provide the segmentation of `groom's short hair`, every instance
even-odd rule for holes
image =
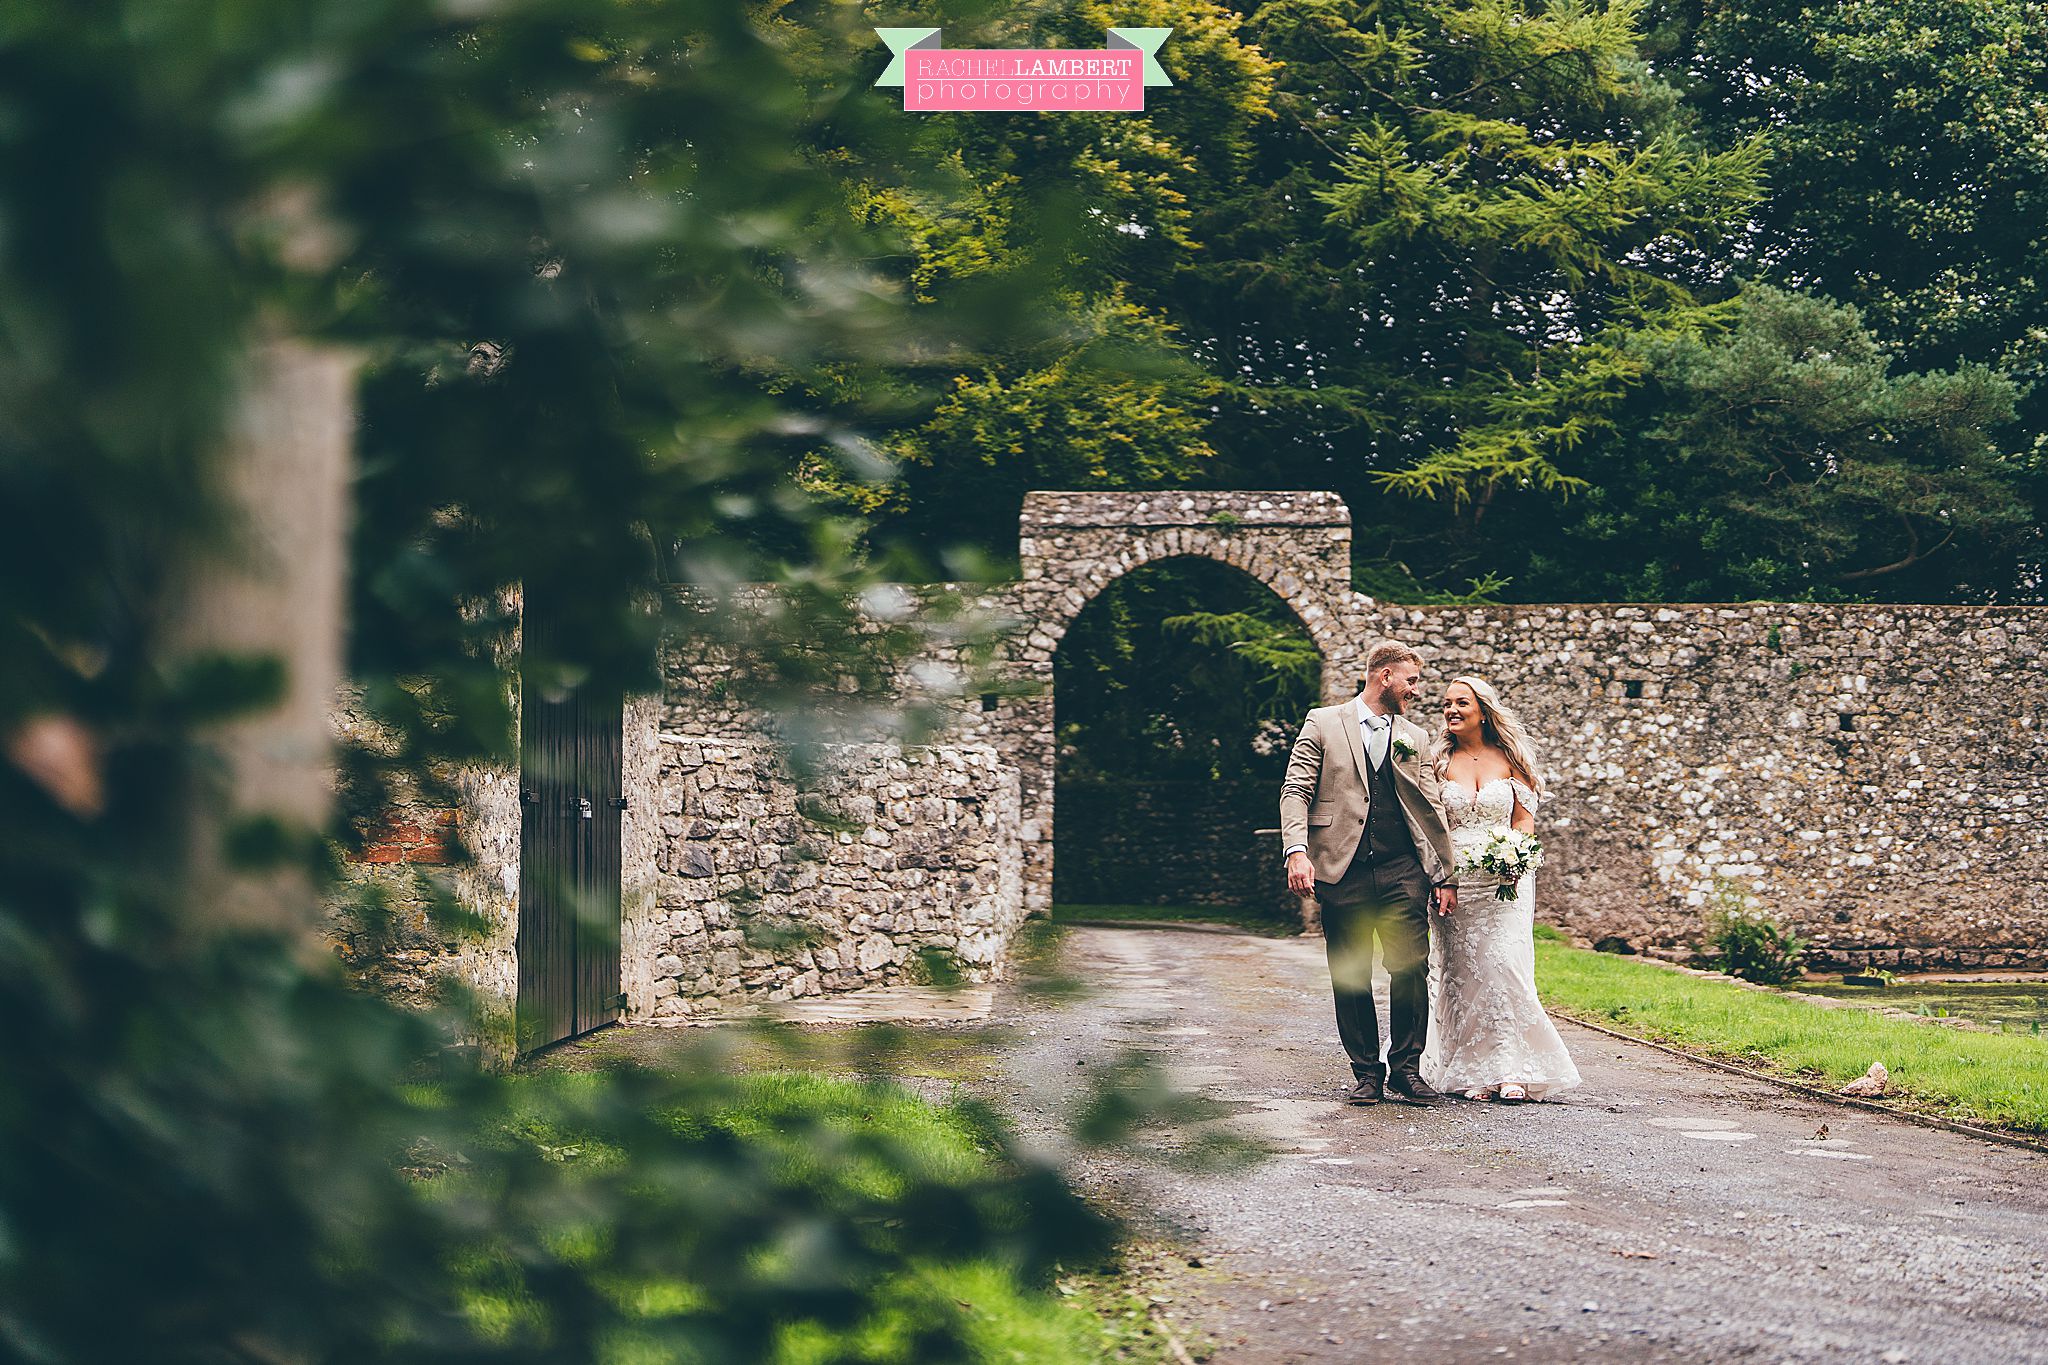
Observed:
[[[1375,645],[1369,652],[1365,661],[1365,671],[1368,678],[1384,668],[1411,661],[1420,666],[1422,660],[1420,655],[1415,649],[1399,641],[1387,640]]]

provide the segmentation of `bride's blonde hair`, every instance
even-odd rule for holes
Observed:
[[[1483,679],[1470,675],[1458,675],[1445,685],[1463,684],[1470,689],[1478,703],[1483,738],[1499,747],[1507,757],[1511,774],[1539,793],[1543,791],[1528,733],[1516,715],[1501,699],[1495,689]],[[1435,752],[1435,766],[1440,779],[1447,773],[1449,760],[1457,747],[1454,737],[1446,729],[1439,738]]]

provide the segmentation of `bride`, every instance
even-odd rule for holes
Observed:
[[[1518,1101],[1541,1098],[1579,1085],[1580,1076],[1538,999],[1534,981],[1533,874],[1522,879],[1511,902],[1497,899],[1495,879],[1461,872],[1455,912],[1434,919],[1429,970],[1431,1021],[1420,1073],[1436,1089],[1473,1098]],[[1444,702],[1445,731],[1434,755],[1451,839],[1459,859],[1505,827],[1532,832],[1540,787],[1525,731],[1488,682],[1463,675],[1448,684]]]

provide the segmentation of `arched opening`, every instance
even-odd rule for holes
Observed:
[[[1214,907],[1279,921],[1289,912],[1278,881],[1278,851],[1266,849],[1289,746],[1305,711],[1319,701],[1324,660],[1311,634],[1284,599],[1241,569],[1205,558],[1179,557],[1144,565],[1109,582],[1075,617],[1054,653],[1054,903],[1064,906]]]

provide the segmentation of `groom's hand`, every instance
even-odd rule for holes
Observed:
[[[1455,886],[1445,885],[1435,888],[1436,907],[1438,915],[1449,915],[1456,909],[1457,895]]]
[[[1311,861],[1305,852],[1297,850],[1287,856],[1286,866],[1289,891],[1298,896],[1310,895],[1314,888],[1314,871]]]

